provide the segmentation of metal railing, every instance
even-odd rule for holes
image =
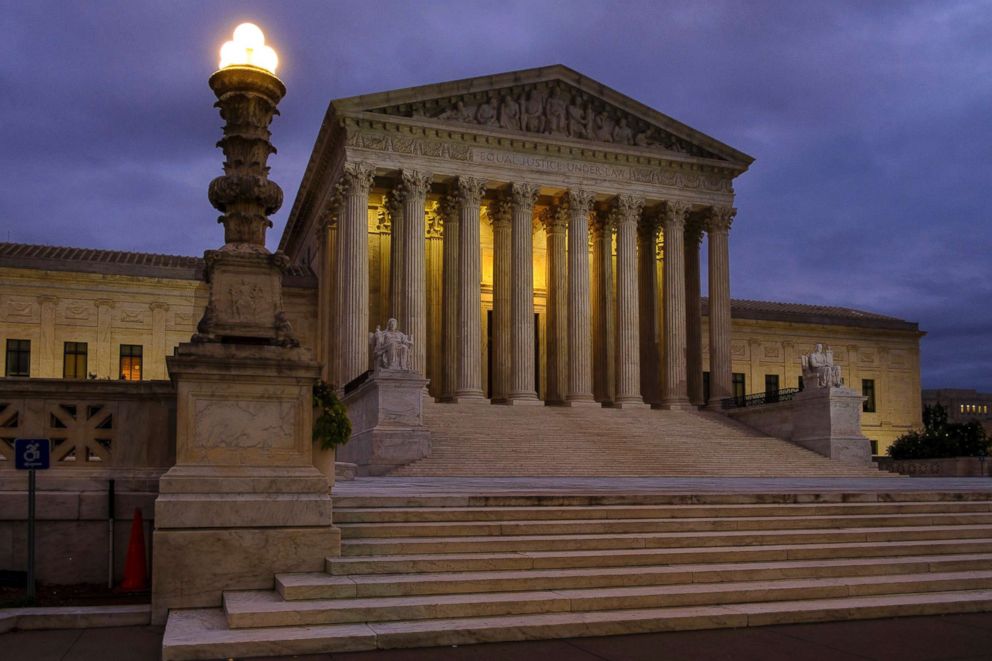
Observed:
[[[740,397],[725,398],[721,400],[721,409],[727,409],[744,408],[776,403],[790,400],[802,389],[796,388],[788,388],[753,394]]]

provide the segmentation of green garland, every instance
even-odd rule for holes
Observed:
[[[323,380],[313,386],[313,405],[316,409],[312,435],[313,442],[318,443],[322,449],[328,450],[345,443],[349,440],[351,433],[351,423],[347,415],[346,408],[336,396],[332,388]]]

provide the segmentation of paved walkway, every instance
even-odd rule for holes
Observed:
[[[724,493],[791,493],[928,492],[941,491],[992,492],[992,478],[931,478],[895,476],[881,472],[878,478],[776,478],[652,477],[365,477],[335,483],[332,493],[337,496],[358,496],[379,495],[400,496],[570,493],[652,493],[675,494]]]
[[[992,613],[970,614],[776,626],[731,630],[714,630],[464,646],[289,657],[303,661],[655,661],[663,660],[708,661],[849,661],[860,660],[897,661],[988,661],[992,656]],[[0,635],[0,658],[6,661],[149,661],[160,658],[162,627],[105,628],[101,629],[15,632]]]

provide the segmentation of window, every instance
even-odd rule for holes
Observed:
[[[765,374],[765,401],[768,403],[778,402],[779,378],[777,374]]]
[[[63,378],[70,379],[83,379],[87,378],[87,343],[83,342],[64,342],[64,359]]]
[[[878,455],[878,441],[876,440],[870,440],[870,444],[871,450],[872,455]]]
[[[128,345],[122,344],[120,347],[119,378],[122,380],[133,381],[140,381],[142,373],[142,345]]]
[[[732,380],[733,396],[738,404],[743,404],[746,394],[746,390],[745,373],[732,373]]]
[[[710,399],[710,372],[706,371],[703,374],[703,399],[704,403],[708,403]]]
[[[26,377],[30,376],[30,340],[14,339],[8,339],[6,343],[6,366],[5,375],[8,377]]]
[[[862,394],[866,398],[863,403],[863,412],[876,412],[876,397],[874,379],[862,379]]]

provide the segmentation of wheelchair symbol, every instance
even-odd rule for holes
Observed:
[[[37,462],[40,458],[41,454],[40,444],[37,442],[32,442],[27,445],[23,455],[24,462],[29,464]]]

